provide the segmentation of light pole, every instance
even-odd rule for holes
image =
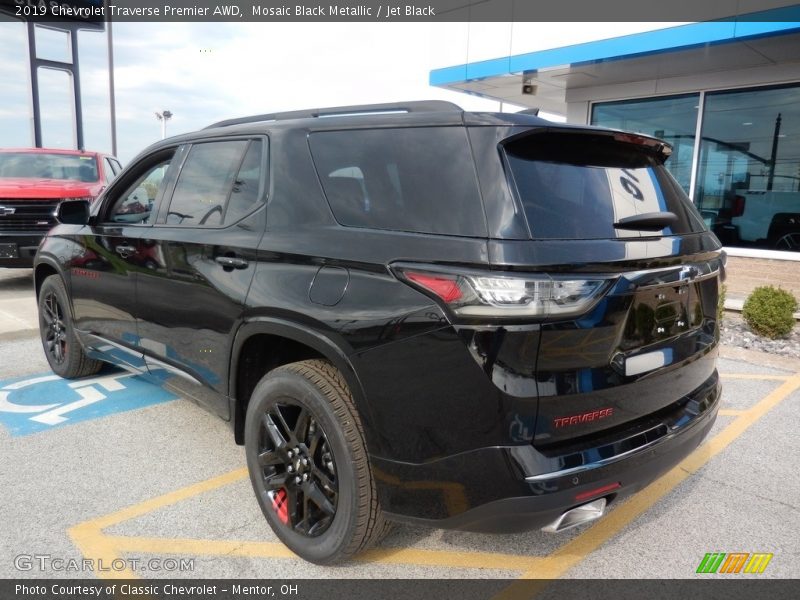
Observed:
[[[114,72],[114,62],[113,39],[112,23],[110,19],[106,24],[107,30],[107,48],[108,58],[109,80],[110,119],[111,123],[111,136],[112,154],[117,157],[117,140],[116,117],[115,91]]]
[[[170,110],[165,110],[161,112],[155,111],[156,118],[161,122],[161,136],[164,140],[166,136],[166,123],[173,115]]]

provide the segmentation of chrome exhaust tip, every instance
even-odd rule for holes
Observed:
[[[566,511],[550,524],[542,528],[542,532],[555,533],[567,530],[582,524],[594,521],[600,518],[604,515],[605,509],[607,503],[606,498],[601,498]]]

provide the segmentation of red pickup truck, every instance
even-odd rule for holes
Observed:
[[[19,149],[0,149],[0,267],[30,267],[40,241],[47,231],[55,225],[53,214],[55,208],[62,199],[84,198],[93,201],[122,168],[119,162],[115,157],[100,153],[71,150],[32,148]]]

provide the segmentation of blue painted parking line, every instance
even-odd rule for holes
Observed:
[[[174,400],[179,397],[137,376],[123,371],[116,371],[80,380],[67,380],[51,373],[33,375],[0,381],[0,421],[10,432],[12,436],[23,436],[58,427]]]

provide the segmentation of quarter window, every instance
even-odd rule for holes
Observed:
[[[255,140],[250,143],[233,184],[224,217],[224,224],[227,225],[236,222],[247,215],[260,205],[261,190],[262,142]]]
[[[464,127],[442,128],[418,128],[320,132],[311,135],[310,141],[313,158],[331,208],[338,222],[345,226],[463,236],[486,236],[486,226],[474,167]]]

